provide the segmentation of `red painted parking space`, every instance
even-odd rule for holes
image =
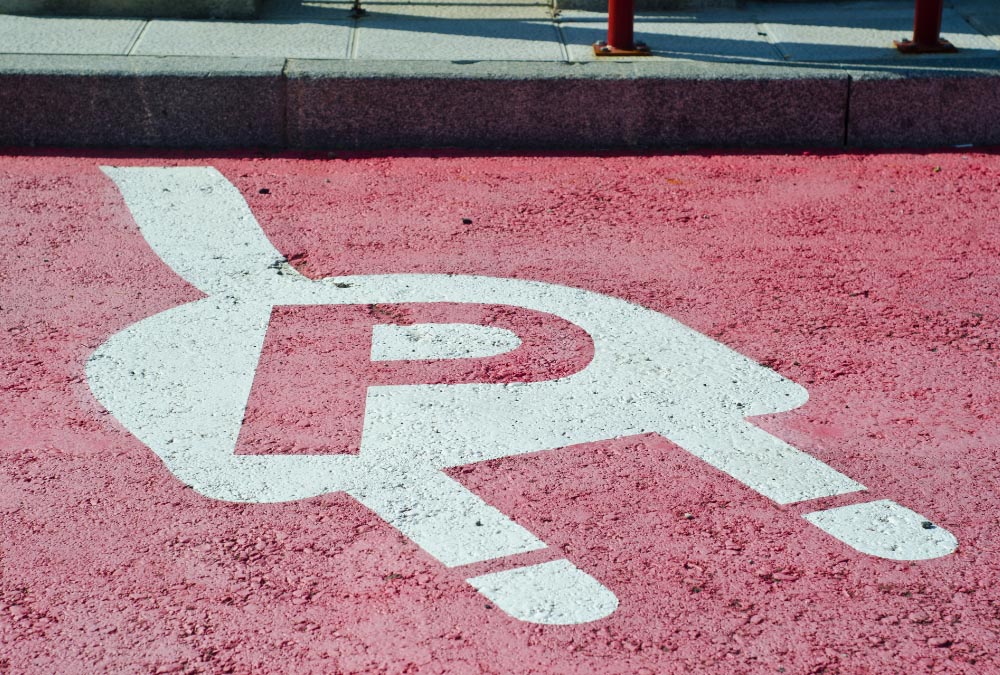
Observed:
[[[0,673],[982,673],[997,668],[1000,472],[998,421],[1000,159],[993,153],[919,155],[572,157],[403,157],[7,156],[0,159],[0,232],[4,253],[0,364]]]

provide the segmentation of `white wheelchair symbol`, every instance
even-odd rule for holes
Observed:
[[[575,288],[508,278],[429,274],[367,275],[311,280],[295,272],[268,240],[238,190],[213,168],[104,168],[104,172],[115,182],[147,242],[165,263],[208,296],[147,318],[110,337],[88,360],[87,379],[97,399],[131,432],[157,454],[176,477],[207,497],[238,502],[281,502],[341,491],[353,496],[446,566],[456,567],[546,548],[545,543],[445,474],[441,469],[502,457],[639,434],[657,433],[780,505],[864,490],[862,485],[746,421],[748,416],[791,410],[808,400],[804,388],[664,315],[623,300]],[[375,386],[368,388],[360,451],[357,455],[236,455],[235,448],[273,306],[380,303],[468,303],[510,305],[556,315],[584,329],[594,342],[594,359],[579,372],[557,379],[531,383]],[[516,619],[543,624],[578,624],[606,617],[619,605],[614,593],[584,571],[564,558],[469,578],[469,584]],[[889,500],[877,500],[805,514],[808,521],[859,552],[896,560],[918,560],[948,555],[958,546],[955,537],[918,514]],[[418,328],[447,338],[456,355],[508,349],[518,344],[469,326],[426,324]],[[405,358],[390,329],[374,333],[374,358]]]

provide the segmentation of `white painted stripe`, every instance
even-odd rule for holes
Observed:
[[[301,280],[301,275],[282,261],[286,259],[275,249],[261,229],[241,194],[228,180],[212,167],[105,167],[101,170],[115,182],[145,239],[161,259],[183,278],[207,294],[251,290],[263,277],[277,279],[277,272]]]
[[[479,576],[469,579],[469,583],[506,613],[523,621],[541,624],[556,625],[578,624],[594,621],[610,615],[618,606],[618,598],[598,581],[565,559]]]
[[[958,545],[957,539],[947,530],[935,525],[919,514],[890,500],[881,500],[804,514],[804,518],[832,536],[862,553],[894,560],[920,560],[938,558],[954,552]]]
[[[372,467],[367,470],[363,485],[348,492],[430,554],[448,566],[458,566],[541,549],[547,546],[532,534],[461,485],[440,471],[424,470],[412,466],[389,469]]]
[[[512,331],[498,327],[459,323],[423,323],[410,325],[376,324],[373,328],[371,361],[420,360],[469,358],[485,358],[505,353],[517,348],[522,342]]]

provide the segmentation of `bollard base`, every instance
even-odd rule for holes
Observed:
[[[629,49],[614,47],[603,41],[593,43],[594,52],[596,56],[605,57],[620,57],[651,56],[652,54],[651,50],[645,43],[637,42]]]
[[[942,39],[938,39],[936,43],[921,43],[911,40],[894,41],[893,43],[898,51],[905,54],[940,53],[954,53],[959,51],[953,44],[946,40]]]

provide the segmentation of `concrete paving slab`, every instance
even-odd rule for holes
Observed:
[[[766,61],[781,60],[781,55],[756,26],[746,12],[720,12],[704,11],[689,13],[666,12],[641,14],[636,17],[635,29],[636,39],[645,42],[653,49],[654,57],[683,58],[706,61],[732,61],[737,60]],[[592,49],[593,42],[607,39],[607,12],[591,12],[575,10],[566,10],[559,13],[561,29],[565,38],[570,59],[577,61],[596,59]]]
[[[975,29],[994,40],[996,44],[1000,45],[1000,9],[990,13],[978,13],[965,15],[966,19]]]
[[[541,6],[506,6],[412,5],[371,5],[367,14],[359,20],[355,54],[358,59],[381,60],[444,60],[451,61],[474,60],[557,61],[566,59],[548,8]]]
[[[249,22],[201,22],[166,20],[151,21],[131,52],[139,55],[304,58],[325,59],[348,58],[352,21],[345,15],[342,19],[319,23],[284,20]]]
[[[997,12],[998,8],[996,0],[952,0],[951,6],[962,13],[984,13]]]
[[[746,4],[746,0],[635,0],[635,6],[637,11],[642,13],[658,11],[690,11],[720,9],[736,9],[742,7]],[[553,6],[560,10],[608,11],[608,0],[553,0]]]
[[[384,4],[395,5],[403,4],[417,6],[424,6],[451,5],[464,7],[499,8],[528,5],[534,5],[546,7],[552,6],[549,0],[362,0],[363,6],[367,8]]]
[[[348,14],[352,6],[351,2],[343,0],[337,2],[322,0],[269,0],[262,5],[259,18],[264,21],[276,19],[295,19],[322,22],[343,20]]]
[[[893,40],[906,39],[912,36],[913,9],[911,5],[891,7],[878,6],[854,9],[848,13],[841,10],[821,10],[805,11],[799,6],[787,9],[779,6],[768,7],[760,12],[760,20],[786,58],[793,61],[842,62],[881,60],[913,62],[913,55],[903,55],[893,48]],[[952,60],[997,55],[997,45],[976,30],[958,13],[949,9],[944,14],[941,34],[961,50],[959,54],[948,56]]]
[[[769,77],[774,71],[762,66],[674,62],[667,73],[660,62],[583,63],[579,64],[539,63],[340,62],[291,60],[286,68],[288,100],[288,143],[294,148],[406,148],[421,147],[586,149],[636,147],[786,147],[804,144],[831,148],[842,145],[849,80],[841,73],[804,68],[788,69],[780,81]]]
[[[144,25],[145,21],[136,19],[40,17],[7,15],[0,15],[0,53],[21,54],[67,54],[122,55],[126,54]]]

